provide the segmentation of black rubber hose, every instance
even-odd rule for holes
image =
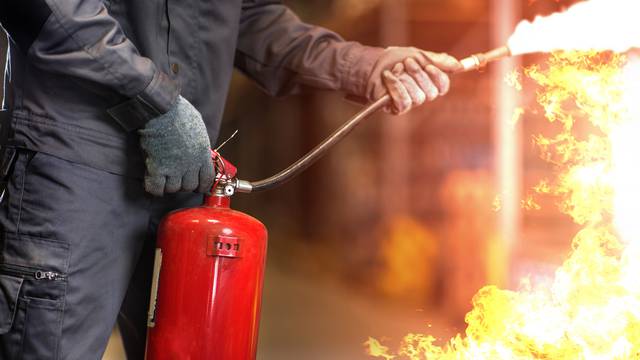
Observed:
[[[338,129],[330,136],[308,153],[287,168],[276,174],[266,179],[249,183],[252,187],[251,192],[258,192],[272,189],[287,182],[305,170],[323,156],[330,149],[344,138],[358,125],[364,120],[368,118],[386,105],[391,98],[387,95],[381,98],[358,113]]]

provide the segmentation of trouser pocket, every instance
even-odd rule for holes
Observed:
[[[46,299],[30,298],[19,298],[17,320],[18,322],[23,321],[22,327],[23,332],[21,356],[17,358],[24,360],[39,359],[58,359],[58,348],[60,340],[62,323],[63,305],[60,301],[55,301]]]
[[[13,309],[12,322],[8,324],[8,316],[0,313],[0,330],[6,330],[4,334],[0,334],[0,358],[15,360],[54,360],[58,358],[67,283],[68,248],[65,244],[50,240],[22,234],[4,233],[0,242],[5,242],[0,261],[0,274],[12,291],[17,292],[17,299],[14,306],[0,305],[4,308]],[[9,299],[16,298],[14,293],[13,297],[4,297]]]

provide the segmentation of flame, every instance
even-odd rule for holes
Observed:
[[[517,55],[536,52],[550,52],[558,50],[610,50],[618,52],[625,52],[631,48],[640,46],[640,28],[637,24],[637,16],[640,12],[640,1],[634,0],[590,0],[575,4],[563,12],[544,17],[538,16],[532,21],[522,21],[516,28],[515,32],[508,41],[508,45],[513,55]]]
[[[507,74],[504,80],[506,84],[512,87],[518,91],[522,91],[521,77],[521,73],[516,70],[513,71]]]
[[[528,195],[525,199],[521,201],[521,207],[526,210],[540,210],[541,206],[536,202],[532,195]]]
[[[374,356],[398,359],[632,359],[640,359],[640,283],[637,279],[640,272],[640,227],[637,220],[640,208],[640,92],[640,61],[615,54],[591,53],[552,54],[546,66],[532,66],[524,73],[542,87],[537,99],[544,111],[547,120],[558,125],[559,132],[551,137],[535,137],[543,159],[553,164],[556,170],[554,178],[543,180],[533,189],[539,193],[555,196],[559,199],[559,210],[582,227],[573,240],[571,253],[552,278],[541,280],[521,279],[518,291],[505,290],[492,286],[483,287],[473,298],[473,309],[466,315],[467,329],[440,347],[430,335],[411,334],[406,337],[395,355],[378,343]],[[585,135],[576,129],[577,124],[591,128],[590,134]]]
[[[389,348],[383,345],[377,340],[373,338],[369,337],[369,338],[364,344],[367,349],[368,353],[373,356],[386,358],[386,360],[390,360],[396,357],[388,354]]]

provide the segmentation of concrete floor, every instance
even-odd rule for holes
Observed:
[[[258,358],[262,360],[324,360],[328,359],[341,360],[370,359],[364,351],[363,343],[370,335],[379,339],[389,339],[389,344],[395,345],[407,332],[423,332],[438,329],[443,332],[433,335],[445,335],[448,330],[453,330],[438,315],[429,310],[400,306],[356,293],[344,285],[330,282],[313,281],[294,274],[287,274],[274,269],[269,272],[265,290],[264,309]]]
[[[117,328],[112,335],[111,339],[108,345],[105,353],[102,360],[126,360],[126,356],[123,349],[122,344]]]
[[[326,280],[318,280],[310,279],[274,268],[269,268],[266,275],[263,311],[258,358],[260,360],[346,360],[369,359],[364,350],[363,343],[370,336],[385,340],[389,345],[396,345],[401,337],[410,332],[428,332],[437,336],[446,336],[456,331],[444,321],[442,316],[433,310],[402,306],[356,293],[344,285]],[[116,334],[113,338],[103,360],[126,360]]]

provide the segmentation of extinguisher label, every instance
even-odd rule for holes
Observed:
[[[158,292],[159,278],[161,268],[162,264],[162,250],[159,248],[157,248],[155,254],[155,258],[151,290],[150,305],[148,313],[148,321],[147,326],[152,328],[155,327],[156,321],[156,309]]]

